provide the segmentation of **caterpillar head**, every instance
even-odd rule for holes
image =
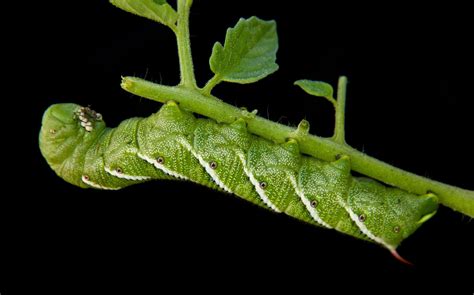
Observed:
[[[77,167],[81,167],[88,147],[101,133],[105,127],[102,116],[89,108],[70,103],[56,104],[49,107],[45,112],[43,116],[39,139],[40,148],[43,155],[49,164],[57,174],[65,180],[73,184],[81,186],[85,186],[81,180],[81,171]]]

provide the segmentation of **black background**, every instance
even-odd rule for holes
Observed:
[[[2,231],[4,235],[2,257],[4,294],[13,294],[27,286],[39,292],[112,292],[121,291],[146,294],[159,293],[170,287],[173,293],[183,290],[211,290],[227,293],[232,291],[287,290],[293,293],[309,292],[324,294],[323,287],[354,292],[429,291],[447,287],[450,293],[469,294],[473,292],[473,225],[469,218],[441,206],[437,215],[399,248],[400,254],[415,263],[415,268],[402,265],[380,247],[330,231],[316,228],[253,206],[237,198],[189,183],[151,182],[113,192],[79,189],[64,182],[51,171],[39,152],[37,140],[42,113],[51,103],[72,102],[91,106],[103,114],[109,126],[115,126],[123,119],[134,116],[148,116],[161,105],[126,93],[119,86],[121,75],[133,75],[165,84],[177,84],[179,75],[174,35],[163,26],[116,9],[105,1],[82,1],[73,3],[42,3],[30,11],[34,14],[26,28],[23,48],[31,60],[22,70],[33,86],[22,88],[30,113],[25,132],[30,138],[28,154],[30,158],[29,178],[16,187],[35,190],[28,194],[9,193],[2,197]],[[214,91],[215,95],[234,105],[257,109],[262,116],[294,126],[303,118],[310,120],[312,133],[328,137],[332,133],[333,115],[331,107],[325,100],[309,97],[291,83],[304,78],[337,83],[338,75],[347,75],[349,79],[346,131],[349,144],[375,157],[410,171],[468,189],[474,189],[472,126],[473,77],[472,35],[467,7],[452,6],[415,8],[397,2],[355,7],[309,1],[224,1],[196,0],[191,13],[191,39],[197,78],[201,86],[211,76],[208,61],[213,43],[224,39],[226,28],[234,25],[238,18],[256,15],[263,19],[276,19],[279,33],[278,72],[257,83],[248,85],[220,84]]]

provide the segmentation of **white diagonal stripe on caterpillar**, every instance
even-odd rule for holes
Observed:
[[[201,166],[205,169],[206,173],[211,176],[212,180],[221,188],[227,192],[232,193],[233,193],[220,179],[215,170],[211,168],[207,162],[203,159],[201,155],[199,155],[189,143],[185,139],[181,138],[179,141],[199,162]]]
[[[385,247],[391,251],[392,251],[396,248],[386,243],[383,239],[376,236],[371,232],[353,211],[351,208],[342,202],[339,202],[344,208],[348,213],[352,221],[354,222],[364,235],[365,235],[370,239],[380,244]]]
[[[144,155],[140,153],[137,153],[137,156],[140,158],[153,165],[158,169],[169,175],[180,179],[187,180],[188,180],[188,177],[185,176],[175,172],[167,168],[163,165],[159,164],[156,160]]]
[[[82,179],[83,182],[92,187],[97,189],[108,190],[116,190],[120,189],[120,187],[114,188],[100,185],[90,180],[86,175],[82,175],[81,179]]]
[[[322,220],[317,211],[311,204],[310,200],[305,196],[303,191],[299,188],[296,180],[294,176],[289,174],[289,178],[291,182],[296,193],[313,219],[315,221],[322,226],[327,228],[332,229],[332,227],[324,221]]]
[[[148,176],[138,176],[128,175],[123,173],[119,173],[118,171],[110,169],[109,167],[104,167],[105,171],[111,175],[117,177],[121,179],[125,179],[135,181],[137,181],[148,180],[152,178]]]
[[[259,196],[262,201],[270,208],[276,212],[280,213],[281,212],[271,201],[265,193],[265,192],[260,186],[260,184],[253,174],[247,168],[245,157],[242,153],[237,153],[238,156],[242,164],[245,173],[253,185]]]

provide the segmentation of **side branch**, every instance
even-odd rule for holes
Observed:
[[[178,0],[178,20],[176,34],[180,67],[181,77],[181,81],[180,85],[193,89],[197,89],[195,77],[194,72],[191,50],[189,28],[189,17],[190,9],[192,4],[192,0]]]
[[[347,78],[343,76],[340,77],[338,82],[337,99],[335,106],[335,127],[333,139],[336,142],[340,144],[346,144],[345,139],[345,106],[346,98]]]

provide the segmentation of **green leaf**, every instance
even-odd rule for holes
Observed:
[[[319,81],[305,80],[299,80],[294,83],[294,84],[299,86],[306,92],[311,95],[321,97],[327,98],[329,100],[334,103],[335,102],[333,96],[333,89],[331,85],[327,83]]]
[[[110,0],[110,3],[128,12],[150,19],[163,24],[173,29],[175,28],[176,21],[178,16],[176,11],[164,0]]]
[[[275,21],[264,21],[256,17],[252,17],[248,19],[241,18],[234,28],[228,28],[226,36],[224,46],[218,42],[215,42],[210,60],[210,66],[212,70],[220,80],[244,84],[257,81],[276,71],[279,66],[275,63],[278,46],[278,40]]]

